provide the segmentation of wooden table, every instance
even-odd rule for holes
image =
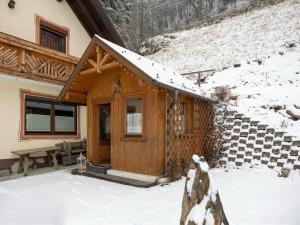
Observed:
[[[19,171],[20,172],[22,172],[23,169],[24,175],[25,176],[29,175],[28,174],[28,170],[30,154],[35,153],[46,153],[48,158],[48,165],[51,166],[53,162],[53,165],[56,170],[58,167],[56,156],[56,155],[61,149],[60,147],[52,146],[50,147],[44,147],[31,149],[21,150],[12,151],[12,153],[16,154],[20,156]],[[52,163],[51,163],[51,159],[52,159]]]

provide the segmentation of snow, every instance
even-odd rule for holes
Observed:
[[[195,205],[191,210],[187,217],[185,225],[187,225],[189,221],[193,221],[196,225],[202,225],[206,216],[206,207],[209,200],[209,197],[205,195],[200,203]]]
[[[219,72],[208,78],[206,82],[201,87],[202,91],[212,93],[215,87],[223,85],[227,86],[231,89],[232,95],[238,96],[237,101],[231,101],[230,109],[235,110],[270,126],[280,131],[285,131],[295,136],[300,136],[300,120],[297,121],[291,120],[285,112],[288,109],[296,111],[294,108],[294,104],[299,102],[300,90],[300,41],[295,48],[286,49],[284,55],[277,54],[265,59],[262,65],[260,65],[255,62],[246,62],[242,63],[241,67],[237,68],[232,67],[226,70]],[[275,105],[283,106],[281,110],[276,111],[271,107]]]
[[[300,1],[288,0],[276,5],[248,12],[241,15],[226,19],[219,23],[204,27],[197,27],[190,30],[178,32],[173,34],[176,38],[171,40],[169,46],[165,47],[160,51],[147,57],[182,72],[186,72],[210,69],[217,69],[216,73],[208,77],[201,86],[202,92],[208,95],[214,93],[215,88],[221,86],[229,87],[233,96],[237,96],[237,100],[231,101],[229,108],[270,126],[278,131],[283,131],[300,139],[300,120],[295,121],[286,113],[287,109],[298,115],[300,110],[296,107],[299,102],[300,88]],[[283,108],[275,111],[274,106],[279,106]],[[235,68],[234,64],[241,64]]]
[[[205,161],[203,157],[199,157],[198,155],[193,155],[192,158],[194,163],[195,163],[199,164],[200,168],[203,172],[208,172],[209,168],[208,164]]]
[[[163,186],[158,186],[147,189],[138,188],[122,185],[87,177],[70,175],[68,171],[60,171],[41,175],[31,176],[14,180],[0,182],[0,211],[1,225],[17,225],[21,224],[36,225],[104,225],[108,224],[115,225],[175,225],[179,223],[185,179]],[[226,215],[231,225],[254,225],[258,224],[271,225],[298,225],[300,220],[300,198],[299,194],[300,186],[300,176],[299,171],[292,171],[289,178],[278,178],[275,171],[263,168],[255,169],[244,168],[239,170],[231,169],[227,172],[222,169],[216,169],[210,170],[210,176],[215,180],[214,185],[218,188]],[[211,218],[209,211],[206,215],[206,219]]]
[[[105,39],[104,39],[97,35],[95,35],[96,37],[107,45],[113,50],[126,60],[138,68],[151,78],[151,82],[155,81],[161,84],[186,92],[203,97],[203,98],[207,98],[198,87],[191,81],[185,78],[178,73],[171,69],[167,67],[155,62],[140,55],[122,47],[115,44]]]
[[[190,169],[188,172],[187,176],[188,178],[186,187],[187,189],[187,194],[190,196],[192,192],[192,189],[195,177],[196,171],[196,169]]]
[[[300,182],[300,178],[299,171],[295,171],[287,178],[283,178],[277,177],[276,172],[267,168],[253,169],[244,169],[238,170],[233,169],[226,172],[222,169],[216,169],[212,170],[212,175],[216,181],[227,218],[231,225],[250,225],[254,224],[273,225],[294,225],[299,224],[300,219],[300,215],[298,212],[300,208],[300,198],[299,194]]]
[[[114,183],[92,178],[71,175],[66,171],[62,171],[39,175],[8,181],[0,182],[0,211],[1,225],[105,225],[157,225],[178,224],[181,211],[181,204],[184,188],[184,179],[163,187],[158,186],[148,189],[138,188]]]
[[[215,69],[219,70],[225,67],[232,66],[245,60],[250,61],[266,57],[279,51],[286,42],[299,40],[299,29],[300,5],[298,0],[290,0],[276,5],[249,12],[223,20],[219,23],[203,27],[196,27],[192,29],[178,32],[170,34],[176,38],[171,39],[169,45],[156,53],[147,57],[165,65],[173,68],[182,73],[210,69]]]

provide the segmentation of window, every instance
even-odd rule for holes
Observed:
[[[37,41],[41,46],[65,53],[67,53],[68,44],[69,31],[67,28],[57,25],[54,24],[45,20],[38,16],[37,17]]]
[[[138,136],[143,134],[143,128],[142,102],[142,98],[136,98],[134,99],[127,99],[126,102],[126,135]]]
[[[30,135],[48,135],[71,134],[77,134],[77,107],[73,105],[66,105],[58,104],[50,99],[44,99],[36,97],[30,96],[25,96],[25,134]]]
[[[100,107],[100,115],[99,113],[100,119],[100,140],[103,141],[109,141],[111,137],[111,117],[110,108],[110,104],[101,104]]]

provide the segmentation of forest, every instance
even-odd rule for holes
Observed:
[[[184,28],[187,25],[196,21],[201,21],[220,16],[228,15],[233,12],[240,10],[274,1],[275,0],[101,0],[119,33],[128,47],[135,50],[141,45],[141,43],[151,37],[168,32]]]

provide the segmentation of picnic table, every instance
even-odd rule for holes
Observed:
[[[12,151],[12,153],[19,155],[20,158],[19,169],[20,174],[23,170],[24,176],[27,176],[28,174],[28,170],[30,154],[35,153],[46,153],[48,158],[48,165],[51,166],[52,166],[52,162],[55,169],[59,168],[58,167],[57,159],[56,158],[56,154],[61,151],[61,148],[56,146],[50,146],[51,147],[32,148],[34,149],[18,150]]]

